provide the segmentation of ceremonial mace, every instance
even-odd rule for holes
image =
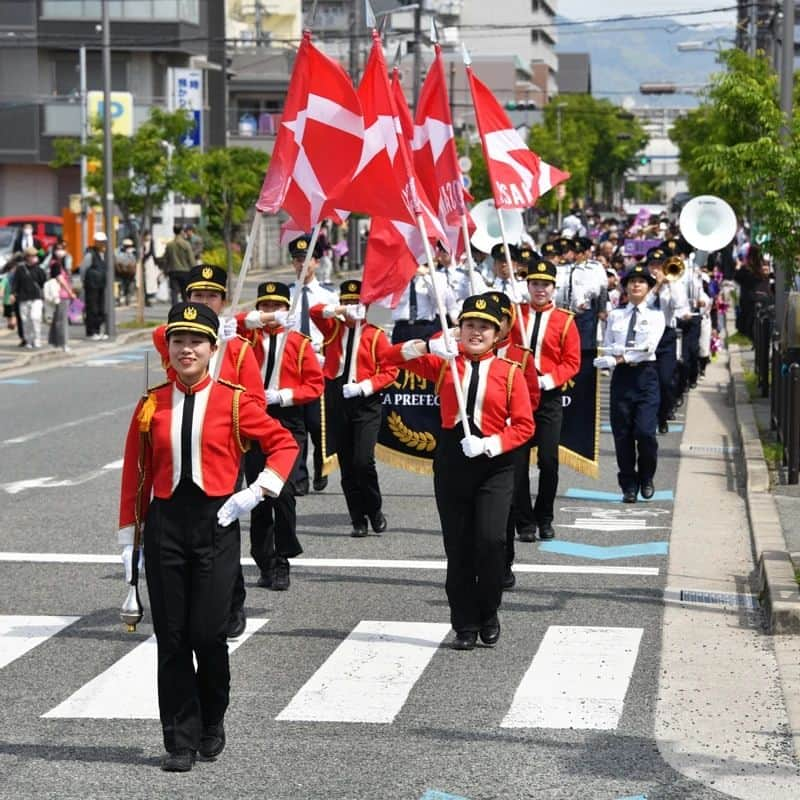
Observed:
[[[138,480],[134,511],[134,532],[131,571],[128,591],[124,602],[120,610],[120,617],[128,632],[135,632],[138,624],[144,615],[138,589],[140,552],[142,548],[142,531],[141,508],[142,496],[145,479],[145,454],[148,443],[148,431],[143,431],[140,426],[139,436],[138,465]],[[144,372],[145,376],[142,403],[148,402],[149,353],[145,352],[144,358],[145,366]]]

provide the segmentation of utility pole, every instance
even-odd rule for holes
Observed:
[[[104,218],[107,240],[105,257],[107,270],[106,291],[106,330],[109,337],[114,338],[116,334],[115,303],[114,293],[115,279],[114,257],[115,237],[113,222],[114,205],[111,121],[112,117],[111,97],[110,16],[109,10],[110,0],[103,0],[102,11],[103,88],[104,96],[103,114],[104,132],[104,187],[105,191],[104,204]]]
[[[80,86],[80,101],[81,105],[80,124],[80,137],[82,154],[80,161],[80,185],[81,207],[81,256],[88,246],[88,217],[87,188],[88,161],[85,151],[87,140],[87,78],[86,49],[85,45],[80,47],[79,56]]]
[[[351,79],[356,86],[360,76],[360,38],[362,26],[362,10],[363,0],[351,0],[349,70]],[[351,215],[348,222],[347,234],[348,252],[348,268],[352,270],[361,266],[361,259],[360,240],[358,220]]]
[[[756,53],[757,41],[758,6],[757,0],[751,0],[749,10],[749,30],[750,34],[748,44],[748,52],[751,57],[755,57]]]
[[[414,41],[413,64],[413,101],[412,109],[415,114],[416,112],[421,82],[422,61],[421,63],[422,36],[422,2],[419,0],[414,11]]]

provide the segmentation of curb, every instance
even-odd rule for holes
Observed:
[[[758,569],[758,591],[767,615],[769,629],[772,634],[800,634],[800,589],[795,578],[794,567],[789,554],[775,500],[770,491],[769,474],[764,457],[755,415],[744,380],[742,361],[739,348],[729,349],[729,367],[733,392],[733,402],[743,457],[746,478],[745,497],[750,525],[752,543]]]

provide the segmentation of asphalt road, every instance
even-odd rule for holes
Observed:
[[[216,764],[198,764],[190,775],[166,775],[157,768],[162,748],[158,720],[136,718],[152,700],[152,675],[136,667],[129,675],[113,672],[105,689],[95,684],[150,637],[149,613],[135,634],[125,633],[117,616],[125,591],[116,541],[119,462],[130,413],[143,385],[143,344],[57,367],[0,378],[0,623],[3,643],[39,627],[43,641],[0,667],[0,797],[268,798],[427,798],[713,798],[727,796],[676,773],[660,756],[653,733],[660,659],[664,578],[681,433],[661,437],[657,501],[628,507],[585,492],[618,494],[610,433],[603,433],[599,481],[562,470],[555,547],[518,543],[517,587],[506,594],[501,612],[503,631],[499,646],[462,653],[450,650],[441,540],[430,478],[380,466],[389,532],[353,540],[336,474],[325,491],[299,501],[299,533],[306,552],[293,566],[290,592],[274,593],[255,587],[256,568],[245,567],[248,615],[255,630],[232,655],[232,701],[226,722],[229,746]],[[40,621],[10,617],[71,617],[51,636]],[[129,718],[114,718],[127,695],[135,699]],[[80,697],[96,710],[80,717]],[[382,560],[393,564],[357,564],[352,559]],[[377,638],[370,621],[386,622]],[[60,554],[36,563],[31,554]],[[325,701],[340,689],[340,706]]]

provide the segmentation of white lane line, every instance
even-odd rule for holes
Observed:
[[[320,721],[366,723],[391,723],[399,712],[410,692],[450,629],[449,624],[387,621],[361,621],[278,715],[277,721]]]
[[[550,626],[542,640],[533,661],[518,687],[510,708],[500,726],[507,728],[542,728],[608,730],[616,729],[623,710],[624,700],[636,660],[643,628],[609,628],[566,626]]]
[[[117,415],[124,411],[130,413],[136,404],[126,404],[126,405],[94,414],[47,428],[32,431],[24,435],[0,441],[0,447],[15,444],[25,443],[32,440],[40,437],[47,436],[53,433],[81,425],[104,417]]]
[[[369,559],[301,558],[291,560],[292,568],[324,568],[434,570],[446,570],[446,562],[442,560],[391,560]],[[517,573],[601,575],[659,576],[659,567],[642,567],[583,565],[529,564],[515,563],[513,569]],[[15,563],[120,564],[120,556],[115,554],[36,553],[20,552],[0,552],[0,562]],[[242,566],[254,566],[256,562],[251,558],[241,558]]]
[[[26,490],[43,488],[47,489],[81,485],[102,476],[106,471],[122,469],[123,460],[118,460],[72,478],[59,479],[52,476],[45,476],[0,484],[0,488],[9,494],[16,494]]]
[[[62,630],[80,618],[75,616],[36,616],[0,615],[0,668],[4,667]]]
[[[155,636],[151,636],[107,669],[85,684],[68,698],[42,716],[46,718],[144,719],[159,719],[157,692],[157,649]],[[228,641],[229,653],[233,652],[255,632],[265,625],[268,619],[247,619],[246,631],[237,639]]]

